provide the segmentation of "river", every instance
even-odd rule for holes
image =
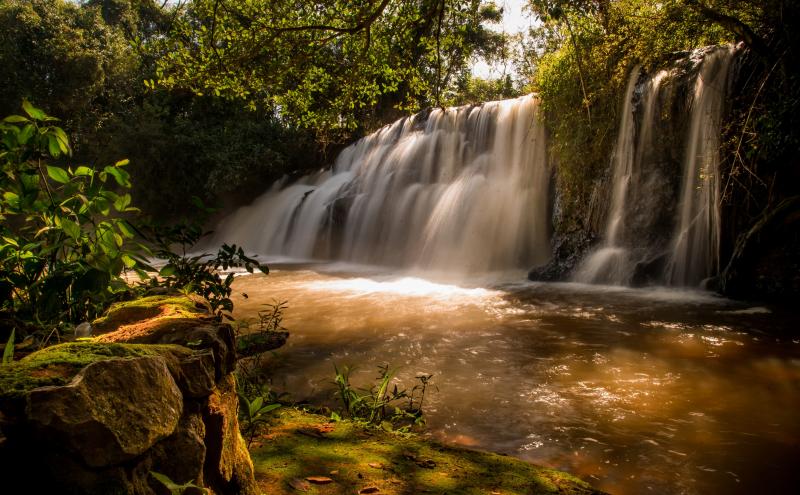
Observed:
[[[618,494],[790,493],[800,482],[800,326],[793,312],[727,300],[708,293],[664,288],[637,289],[598,285],[522,282],[524,274],[510,273],[477,279],[448,280],[435,273],[398,272],[347,264],[274,265],[271,275],[236,277],[236,318],[247,321],[272,300],[288,300],[284,326],[292,333],[288,342],[268,362],[276,390],[289,392],[294,401],[332,402],[334,365],[357,365],[353,383],[366,386],[377,374],[377,366],[385,362],[398,369],[397,382],[410,389],[418,372],[431,373],[438,389],[427,393],[425,411],[429,435],[446,442],[509,454],[532,462],[569,471],[605,491]]]

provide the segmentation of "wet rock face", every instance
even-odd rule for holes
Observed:
[[[257,494],[252,463],[239,431],[236,386],[232,372],[236,363],[235,340],[230,326],[199,320],[192,325],[188,319],[175,320],[146,329],[137,321],[102,336],[106,346],[130,345],[134,343],[157,344],[142,357],[104,357],[85,366],[63,385],[34,388],[12,401],[0,401],[0,475],[5,479],[24,480],[25,493],[160,495],[170,492],[152,477],[151,472],[161,473],[180,484],[191,482],[218,495]],[[79,352],[80,344],[70,344],[63,353]],[[30,373],[48,373],[55,365],[46,365]],[[7,404],[14,404],[14,410],[5,410]],[[186,493],[202,493],[191,488]],[[18,408],[21,399],[25,410]]]

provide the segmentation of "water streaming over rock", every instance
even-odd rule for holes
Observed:
[[[735,47],[726,47],[714,50],[704,56],[694,87],[690,129],[683,169],[683,180],[680,199],[680,212],[670,252],[667,270],[667,280],[674,285],[695,285],[719,272],[720,213],[720,192],[719,165],[720,131],[725,100],[730,82],[730,71]]]
[[[671,67],[645,77],[637,66],[629,77],[615,149],[612,158],[611,203],[602,243],[574,270],[573,280],[586,283],[604,283],[618,285],[645,284],[695,285],[718,272],[719,230],[719,162],[720,128],[734,47],[714,47],[697,50]]]
[[[340,154],[332,170],[310,175],[290,185],[276,184],[250,206],[242,208],[221,223],[212,242],[238,243],[253,252],[297,258],[331,259],[405,267],[430,268],[446,272],[471,273],[529,267],[544,262],[550,257],[549,194],[550,177],[544,128],[539,122],[539,105],[534,95],[515,99],[427,112],[400,120],[353,144]]]

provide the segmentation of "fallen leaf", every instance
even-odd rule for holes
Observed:
[[[432,469],[436,467],[436,462],[430,459],[426,459],[428,460],[423,460],[417,461],[417,465],[424,468],[431,469]]]
[[[380,463],[375,462],[367,464],[371,467],[377,469],[382,469],[383,467],[381,463]]]
[[[333,482],[333,479],[323,476],[310,476],[305,478],[306,480],[307,481],[316,484],[328,484]]]
[[[339,474],[339,470],[334,470],[329,473],[331,475],[337,475]]]
[[[298,491],[302,491],[304,492],[310,490],[310,484],[301,479],[296,478],[289,481],[289,486],[294,489]]]
[[[366,494],[370,494],[378,492],[379,490],[377,487],[373,486],[369,486],[359,490],[358,494],[361,495]]]

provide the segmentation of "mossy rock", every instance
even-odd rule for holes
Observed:
[[[192,350],[176,345],[153,345],[101,343],[85,341],[60,344],[40,350],[12,363],[0,366],[0,399],[20,397],[32,389],[45,386],[58,386],[67,384],[81,370],[91,363],[104,360],[161,355],[178,357],[191,354]]]
[[[251,454],[256,472],[256,479],[262,492],[273,494],[293,494],[300,490],[310,494],[354,494],[373,487],[376,494],[397,495],[413,493],[446,494],[473,494],[532,495],[537,494],[584,495],[601,493],[586,483],[566,473],[537,466],[511,457],[443,445],[414,435],[407,436],[364,428],[349,421],[332,423],[325,417],[287,408],[279,411],[265,434],[254,442]],[[308,483],[308,477],[323,477],[331,479],[324,484]]]
[[[102,317],[96,319],[91,323],[96,333],[105,333],[113,331],[123,326],[139,323],[145,321],[158,321],[168,319],[196,319],[209,316],[207,306],[200,299],[182,295],[157,295],[113,304]]]

